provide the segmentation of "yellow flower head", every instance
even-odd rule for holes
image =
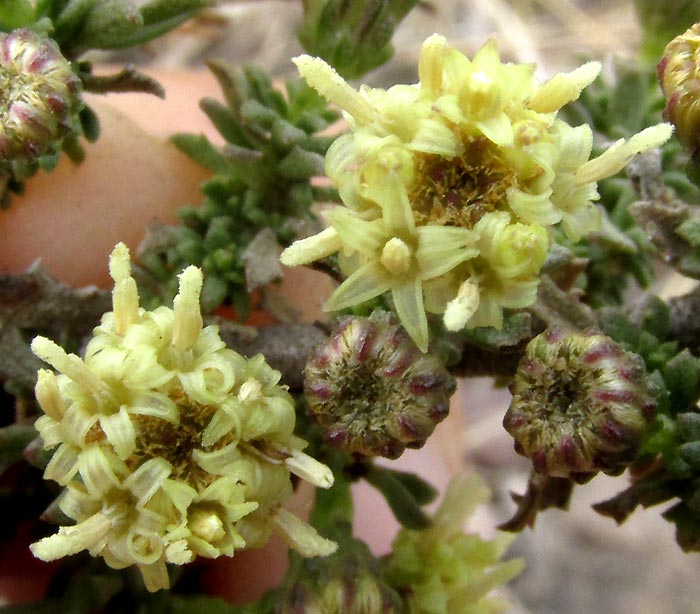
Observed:
[[[574,99],[596,78],[601,66],[592,61],[571,72],[559,74],[542,85],[534,76],[535,65],[502,63],[494,40],[488,41],[471,60],[449,46],[444,38],[434,34],[423,43],[418,67],[420,82],[414,86],[398,85],[387,90],[362,87],[357,92],[321,59],[303,56],[294,59],[302,76],[326,98],[342,108],[351,131],[337,139],[328,151],[325,170],[338,189],[345,206],[329,214],[330,228],[317,236],[295,243],[283,253],[282,262],[291,265],[304,264],[339,251],[347,278],[325,306],[330,310],[356,304],[391,289],[402,323],[422,350],[427,347],[426,310],[445,312],[447,328],[501,324],[503,307],[529,305],[534,299],[538,276],[549,242],[547,228],[559,223],[574,240],[598,227],[600,214],[592,202],[597,198],[596,181],[620,171],[635,154],[664,143],[672,129],[663,123],[615,144],[598,158],[589,161],[593,137],[589,126],[572,127],[557,118],[557,110]],[[498,245],[490,244],[495,227],[510,229],[498,233]]]
[[[203,273],[195,267],[189,267],[180,275],[180,288],[172,309],[163,306],[149,312],[141,308],[126,246],[119,244],[112,253],[109,270],[115,282],[112,312],[106,313],[86,348],[85,359],[68,353],[47,338],[37,337],[31,345],[34,352],[58,371],[40,370],[36,390],[37,398],[45,414],[35,423],[47,449],[57,447],[44,475],[65,487],[58,504],[63,512],[77,522],[32,545],[33,555],[48,561],[85,550],[117,569],[137,564],[150,591],[169,587],[166,563],[185,564],[198,555],[210,558],[233,554],[236,549],[263,545],[274,530],[305,556],[328,555],[336,546],[318,535],[312,528],[280,506],[291,494],[290,471],[321,487],[329,487],[334,479],[329,469],[302,452],[305,443],[293,435],[295,412],[292,398],[278,382],[280,374],[269,367],[261,355],[248,360],[226,347],[215,326],[203,327],[199,304]]]
[[[492,590],[504,584],[520,573],[524,566],[522,559],[500,560],[512,539],[512,535],[501,534],[493,541],[488,541],[475,534],[465,533],[464,524],[477,506],[488,499],[490,492],[479,478],[461,474],[452,479],[445,494],[443,502],[433,518],[431,526],[423,530],[402,529],[397,536],[387,561],[387,577],[389,584],[405,597],[408,613],[413,614],[495,614],[508,611],[506,602],[489,594]]]

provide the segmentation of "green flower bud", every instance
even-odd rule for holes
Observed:
[[[667,101],[664,112],[666,116],[675,126],[678,139],[691,149],[696,150],[700,145],[700,95],[700,24],[695,24],[686,31],[669,42],[657,69],[660,84]]]
[[[316,349],[309,359],[305,372],[305,394],[311,412],[330,442],[347,452],[361,455],[397,458],[407,448],[421,448],[438,422],[446,417],[449,409],[449,399],[455,389],[455,381],[436,356],[421,352],[405,331],[391,315],[384,312],[376,312],[369,317],[348,317],[342,318],[326,343]]]
[[[619,474],[634,459],[646,426],[656,411],[655,390],[649,380],[642,360],[638,355],[624,350],[609,337],[593,332],[567,334],[551,328],[533,339],[520,362],[511,390],[513,399],[504,419],[504,427],[514,437],[516,451],[532,460],[535,471],[549,476],[570,478],[580,482],[586,481],[599,471],[612,475]]]
[[[70,62],[64,58],[53,40],[44,38],[27,29],[19,29],[9,33],[0,33],[0,164],[15,161],[32,162],[47,154],[56,154],[60,149],[62,139],[71,133],[76,122],[77,112],[82,106],[80,81],[73,71]]]

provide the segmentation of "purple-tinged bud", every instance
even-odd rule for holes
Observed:
[[[677,138],[692,150],[700,149],[700,24],[695,24],[686,31],[669,42],[657,69],[659,81],[667,102],[664,112],[669,121],[675,125]]]
[[[455,381],[436,356],[421,352],[394,317],[384,312],[375,312],[370,318],[349,316],[341,319],[328,340],[314,351],[307,362],[304,389],[310,411],[325,433],[327,440],[348,453],[396,458],[407,448],[421,448],[436,426],[448,414],[450,397],[455,389]]]
[[[26,161],[31,163],[44,155],[58,152],[63,138],[70,134],[77,122],[77,114],[82,106],[81,85],[68,60],[64,58],[55,42],[26,29],[19,29],[8,33],[0,33],[0,162]]]
[[[534,471],[548,476],[570,478],[583,483],[599,471],[613,475],[621,473],[634,459],[646,426],[656,411],[655,389],[649,380],[641,357],[625,350],[607,336],[592,331],[568,335],[550,328],[530,342],[520,363],[511,389],[513,399],[504,419],[504,427],[514,438],[516,451],[532,460]]]

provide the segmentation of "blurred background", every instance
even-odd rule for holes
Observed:
[[[509,588],[516,613],[523,614],[688,614],[700,611],[700,555],[684,555],[675,542],[672,525],[659,518],[659,509],[638,511],[619,529],[612,520],[598,516],[589,506],[626,488],[626,479],[601,476],[575,491],[568,514],[557,510],[541,513],[534,530],[524,530],[510,552],[525,557],[528,568]],[[541,77],[577,66],[583,58],[608,59],[613,55],[634,57],[641,39],[632,2],[624,0],[433,0],[417,8],[400,24],[394,37],[395,55],[387,65],[369,75],[366,81],[375,86],[415,82],[419,47],[426,37],[436,31],[447,37],[451,44],[470,55],[490,36],[496,36],[503,59],[521,62],[536,62]],[[95,61],[128,61],[157,68],[202,67],[205,58],[218,57],[237,64],[255,63],[280,79],[295,75],[290,58],[303,51],[295,36],[302,14],[299,0],[243,0],[226,2],[156,42],[128,55],[95,55]],[[530,465],[513,452],[510,438],[500,425],[510,398],[506,389],[495,389],[489,379],[463,381],[454,407],[464,415],[463,446],[454,452],[466,466],[475,468],[489,483],[495,495],[492,504],[475,518],[479,529],[488,533],[512,514],[514,507],[508,492],[524,492]]]

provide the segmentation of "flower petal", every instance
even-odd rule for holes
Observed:
[[[328,228],[317,234],[294,242],[281,253],[280,262],[289,267],[308,264],[337,252],[342,247],[342,243],[337,231],[333,228]]]
[[[499,112],[494,116],[475,122],[475,126],[492,142],[501,147],[513,147],[514,143],[514,135],[511,121],[505,113]]]
[[[348,113],[356,120],[361,123],[371,123],[376,113],[371,104],[358,92],[347,83],[331,66],[321,59],[305,55],[295,57],[292,61],[296,64],[300,74],[310,86],[317,90],[324,98],[337,105]]]
[[[557,111],[570,102],[577,99],[583,90],[594,81],[600,72],[602,65],[598,62],[589,62],[568,73],[561,73],[557,74],[540,88],[538,92],[531,98],[528,104],[529,108],[539,113],[551,113]]]
[[[443,58],[444,52],[447,46],[447,40],[442,36],[437,34],[433,34],[425,40],[422,46],[419,58],[418,71],[421,89],[427,91],[433,98],[439,93],[442,87],[443,77]]]
[[[427,280],[439,276],[451,270],[459,264],[474,257],[478,254],[478,249],[474,246],[475,236],[473,232],[464,228],[436,226],[422,226],[417,229],[418,237],[418,247],[415,254],[420,270],[420,279]]]
[[[356,251],[371,259],[375,259],[387,239],[384,225],[380,220],[366,221],[359,218],[352,211],[338,206],[326,216],[340,238],[344,252]]]
[[[371,262],[361,267],[346,279],[333,293],[324,306],[324,311],[333,311],[359,304],[384,293],[392,286],[393,280],[384,267],[377,262]]]
[[[671,136],[673,129],[670,123],[662,123],[645,129],[633,136],[628,140],[620,139],[598,157],[582,165],[576,172],[576,181],[578,185],[594,182],[615,174],[623,168],[635,155],[659,146],[666,142]]]
[[[392,294],[397,314],[403,326],[421,351],[426,352],[428,348],[428,332],[427,319],[423,302],[422,285],[421,280],[417,279],[412,282],[408,282],[392,288]]]

